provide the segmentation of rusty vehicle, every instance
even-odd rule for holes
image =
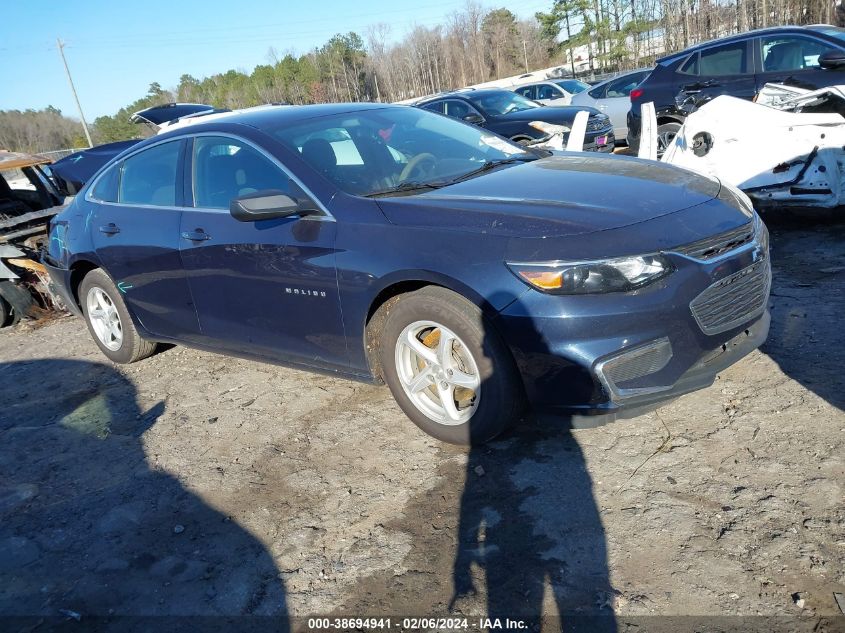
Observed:
[[[48,175],[50,160],[42,156],[15,152],[0,151],[0,327],[10,325],[24,318],[37,318],[50,311],[63,308],[61,301],[52,291],[48,274],[39,260],[39,254],[48,239],[49,220],[64,208],[65,198],[59,192]]]

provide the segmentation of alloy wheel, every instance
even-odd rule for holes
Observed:
[[[439,424],[452,426],[462,424],[471,418],[479,405],[481,386],[480,374],[476,362],[465,343],[452,331],[441,324],[431,321],[417,321],[404,328],[396,343],[395,358],[397,373],[405,393],[417,409]]]
[[[110,350],[115,351],[121,348],[123,341],[123,332],[120,316],[115,305],[106,292],[98,287],[94,287],[89,290],[86,300],[88,318],[94,332],[101,343]]]

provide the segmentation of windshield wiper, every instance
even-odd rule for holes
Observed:
[[[436,189],[445,185],[443,183],[406,182],[397,185],[397,186],[365,194],[365,197],[378,197],[391,195],[399,193],[407,193],[419,191]]]
[[[450,180],[446,184],[454,184],[471,178],[491,170],[502,165],[512,164],[518,162],[529,162],[540,158],[536,156],[522,156],[504,159],[494,160],[489,160],[477,168]]]

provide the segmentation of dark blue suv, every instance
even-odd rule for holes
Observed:
[[[711,384],[716,373],[761,344],[767,334],[770,275],[767,231],[743,194],[707,177],[660,163],[585,153],[554,156],[524,148],[482,129],[413,107],[349,104],[267,108],[221,116],[145,140],[110,161],[52,223],[43,261],[71,309],[84,317],[96,345],[113,361],[126,364],[152,354],[159,342],[177,343],[373,382],[386,382],[405,413],[428,433],[451,443],[481,442],[498,434],[528,405],[582,418],[630,411]]]
[[[639,147],[641,124],[640,108],[643,103],[654,102],[657,114],[659,155],[671,141],[684,121],[686,112],[710,99],[723,94],[751,100],[766,83],[782,83],[810,89],[845,84],[845,29],[824,25],[802,27],[795,26],[768,28],[707,42],[660,59],[651,74],[630,94],[631,106],[628,116],[628,144],[635,152]]]

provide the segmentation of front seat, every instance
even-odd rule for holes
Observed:
[[[314,138],[307,141],[302,148],[302,156],[307,163],[315,169],[332,180],[336,172],[337,164],[337,158],[333,148],[327,140],[318,138]]]

